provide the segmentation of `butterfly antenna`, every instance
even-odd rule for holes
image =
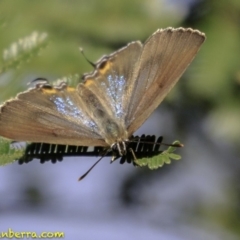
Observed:
[[[83,50],[84,49],[80,47],[79,49],[85,59],[89,64],[95,68],[96,66],[94,63],[87,58]]]
[[[93,164],[86,173],[85,173],[77,180],[80,181],[85,178],[92,169],[105,157],[109,150],[108,150],[106,151],[105,151],[104,155]]]

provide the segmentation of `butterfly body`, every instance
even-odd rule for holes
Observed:
[[[94,72],[83,75],[83,81],[73,88],[64,83],[54,86],[45,83],[39,84],[3,104],[0,110],[0,136],[19,141],[42,142],[56,144],[91,146],[102,146],[117,149],[120,155],[125,154],[129,139],[138,128],[142,125],[161,102],[176,83],[196,55],[205,39],[205,35],[197,30],[180,28],[158,29],[143,45],[140,41],[131,42],[126,46],[110,55],[102,57],[95,65]]]
[[[95,122],[99,130],[98,130],[100,134],[104,139],[108,146],[112,146],[114,143],[126,141],[128,138],[127,129],[126,129],[124,124],[121,120],[121,118],[114,118],[113,112],[111,112],[110,105],[105,102],[90,90],[92,88],[88,85],[91,83],[85,82],[87,83],[84,84],[80,84],[78,88],[79,94],[84,101],[84,104],[88,107],[86,111],[88,115],[91,119],[95,119]],[[94,81],[88,80],[92,82],[91,85],[92,84],[96,83]],[[86,84],[88,88],[85,87],[85,84]]]

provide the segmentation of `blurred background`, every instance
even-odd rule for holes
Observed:
[[[136,133],[163,135],[166,143],[178,139],[186,146],[176,152],[181,155],[182,159],[155,171],[135,168],[131,165],[109,164],[110,159],[106,158],[81,182],[76,181],[96,160],[96,158],[69,158],[55,164],[50,163],[40,164],[38,160],[22,165],[16,163],[0,168],[0,233],[11,228],[15,231],[33,231],[39,233],[43,231],[60,231],[65,233],[65,239],[166,239],[171,240],[194,239],[239,239],[240,235],[240,72],[240,1],[236,0],[134,0],[130,1],[124,0],[67,0],[36,1],[28,0],[1,0],[0,5],[0,51],[3,57],[0,66],[0,101],[3,102],[27,88],[27,83],[38,77],[45,77],[51,81],[65,76],[92,71],[92,67],[79,52],[79,46],[83,47],[86,55],[92,61],[96,61],[104,54],[108,54],[134,40],[145,41],[157,28],[174,27],[192,27],[206,33],[207,39],[196,58],[177,85],[154,113]],[[26,52],[30,49],[31,54],[21,55],[21,51]]]

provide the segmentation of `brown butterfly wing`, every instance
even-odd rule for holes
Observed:
[[[129,97],[127,103],[129,106],[126,118],[126,125],[128,129],[129,136],[133,134],[146,120],[157,107],[176,83],[194,58],[205,39],[204,34],[196,30],[179,28],[177,29],[168,28],[166,29],[157,31],[144,43],[141,55],[138,61],[137,68],[135,75],[131,82],[126,94]]]
[[[86,113],[86,107],[75,89],[69,87],[53,88],[39,87],[19,94],[15,99],[7,102],[1,107],[0,120],[0,135],[14,140],[36,142],[43,142],[57,144],[66,144],[88,146],[96,145],[99,146],[106,146],[106,144],[99,133],[99,130],[95,123]]]
[[[83,84],[79,84],[78,88],[80,92],[82,88],[87,88],[90,92],[96,96],[103,109],[100,109],[106,113],[107,113],[108,117],[112,119],[121,125],[125,125],[125,119],[128,112],[129,105],[124,103],[129,101],[129,97],[126,96],[127,89],[131,80],[132,80],[134,75],[134,71],[137,67],[138,59],[142,51],[142,44],[138,41],[130,43],[126,46],[110,55],[102,57],[96,64],[95,70],[91,73],[84,75],[84,80]]]

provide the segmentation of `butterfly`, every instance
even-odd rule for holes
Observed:
[[[103,56],[100,60],[96,62],[94,71],[83,75],[83,80],[74,88],[64,83],[54,86],[45,83],[39,84],[19,94],[2,105],[0,109],[0,136],[18,141],[41,142],[55,144],[89,146],[100,146],[115,150],[122,156],[126,154],[128,141],[133,134],[150,116],[177,82],[196,55],[205,39],[204,33],[190,28],[167,28],[158,30],[149,37],[143,45],[140,41],[132,42],[112,54]]]

